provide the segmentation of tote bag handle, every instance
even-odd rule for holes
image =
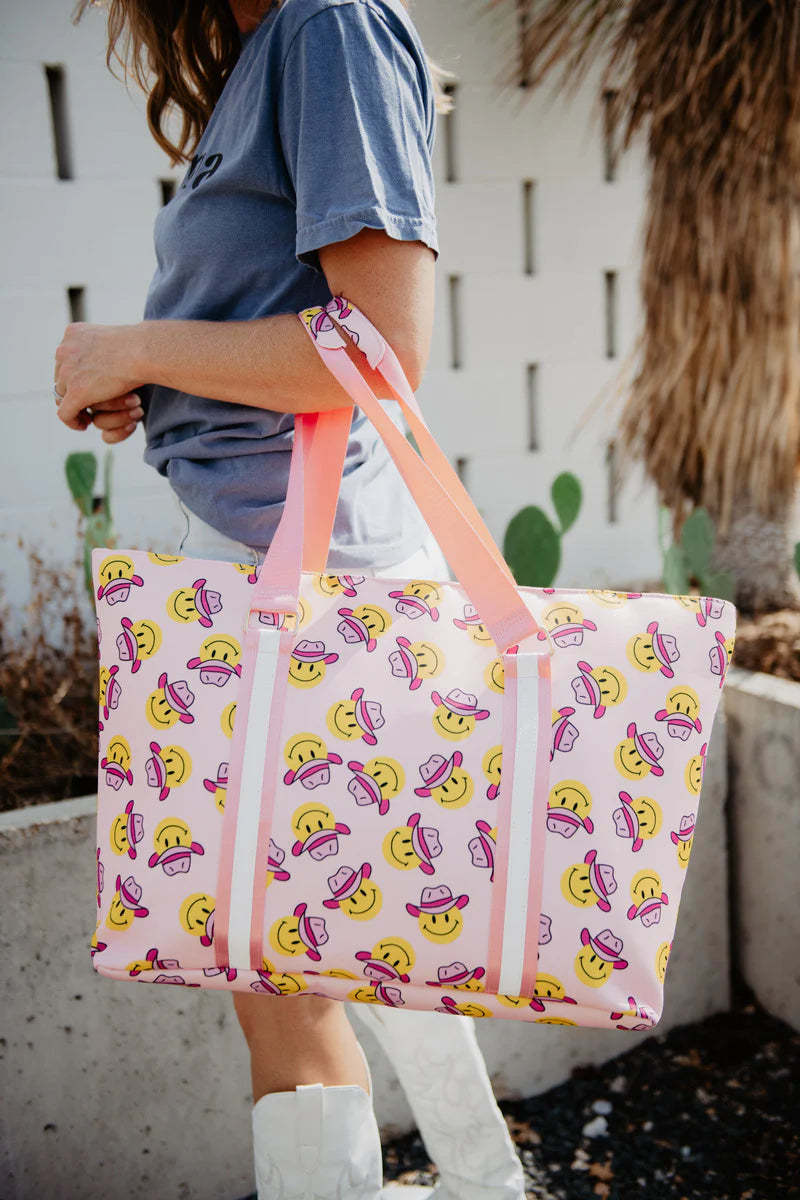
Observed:
[[[523,601],[502,558],[486,530],[492,552],[465,515],[454,496],[468,509],[475,508],[449,464],[440,481],[397,428],[346,352],[344,340],[331,321],[321,325],[319,337],[313,321],[327,310],[313,308],[298,315],[326,365],[375,427],[444,554],[490,634],[499,654],[530,637],[537,639],[531,651],[552,654],[552,645]],[[306,489],[305,468],[313,453],[307,441],[309,431],[315,439],[320,413],[295,422],[295,440],[283,516],[262,564],[249,610],[296,614],[304,553],[305,501],[314,499]],[[405,402],[414,419],[411,432],[420,433],[430,455],[434,441],[425,425]],[[360,314],[359,336],[363,346],[365,332],[376,340],[376,345],[386,344],[364,315]],[[395,356],[398,391],[412,394]],[[343,297],[334,300],[354,311]]]
[[[446,483],[451,495],[497,563],[511,581],[512,575],[487,526],[447,458],[430,431],[394,351],[359,309],[338,295],[325,308],[308,310],[300,316],[314,332],[316,345],[331,343],[332,348],[340,348],[344,343],[335,326],[340,325],[374,370],[378,371],[390,385],[413,434],[423,460],[442,483]],[[322,574],[325,569],[346,453],[352,409],[338,409],[316,414],[299,414],[296,419],[304,422],[309,435],[305,440],[304,472],[307,488],[315,491],[313,508],[306,494],[304,534],[303,570]]]

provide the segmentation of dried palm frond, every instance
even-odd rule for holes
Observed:
[[[800,6],[793,0],[516,0],[520,17],[519,77],[536,84],[559,66],[569,87],[577,87],[595,62],[604,64],[602,91],[610,91],[625,147],[639,130],[645,130],[652,169],[641,282],[645,322],[637,350],[637,372],[629,388],[621,419],[620,444],[642,459],[660,494],[679,522],[689,505],[705,504],[727,531],[737,497],[746,496],[766,518],[785,516],[795,490],[800,444]]]

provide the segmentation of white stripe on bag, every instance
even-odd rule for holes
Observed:
[[[498,991],[502,995],[519,996],[522,981],[527,922],[535,782],[538,742],[539,710],[538,697],[540,656],[530,653],[521,653],[516,656],[516,722],[514,747],[507,883],[505,902],[503,936]]]
[[[277,674],[281,633],[276,629],[260,629],[244,745],[241,780],[232,867],[228,940],[229,950],[229,965],[243,969],[250,968],[250,939],[257,845],[264,771],[271,710]]]

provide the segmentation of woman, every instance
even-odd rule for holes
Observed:
[[[399,0],[110,0],[109,61],[122,34],[139,80],[149,93],[148,121],[157,142],[177,161],[189,163],[183,182],[156,220],[157,265],[141,323],[133,326],[71,325],[56,352],[55,388],[60,419],[76,431],[95,424],[109,444],[123,441],[144,421],[147,442],[145,459],[169,479],[189,523],[181,551],[195,556],[260,561],[280,518],[286,487],[295,413],[351,406],[351,401],[323,365],[295,313],[343,293],[365,312],[394,348],[414,389],[419,385],[431,342],[437,248],[430,155],[434,133],[436,86],[415,28]],[[342,1004],[313,995],[295,1004],[262,995],[234,993],[234,1005],[251,1053],[255,1155],[259,1195],[371,1197],[380,1195],[381,1155],[365,1059]],[[398,1012],[361,1004],[355,1009],[394,1060],[448,1200],[516,1200],[523,1195],[523,1173],[492,1092],[470,1019],[454,1021],[437,1014]],[[355,413],[328,563],[330,568],[447,578],[447,567],[373,428]],[[301,1147],[294,1133],[316,1103],[322,1118]],[[355,353],[360,368],[380,398],[393,398],[382,379]],[[184,119],[179,139],[168,131],[166,117],[170,104]]]

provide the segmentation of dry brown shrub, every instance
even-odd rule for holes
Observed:
[[[87,614],[86,599],[81,595],[82,567],[71,571],[46,563],[37,552],[27,550],[31,577],[36,582],[21,631],[15,631],[6,608],[0,614],[0,811],[92,793],[96,790],[98,739],[98,659],[96,627]]]

